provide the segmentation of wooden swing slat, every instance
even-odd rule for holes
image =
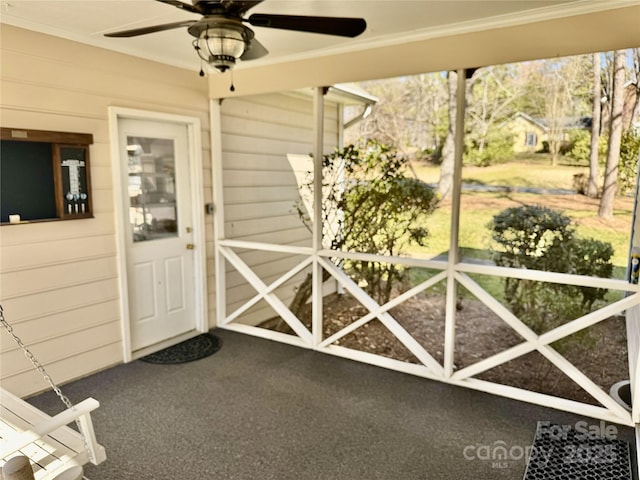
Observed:
[[[15,454],[20,454],[29,458],[32,463],[35,479],[46,478],[59,469],[65,469],[78,464],[77,461],[83,458],[77,458],[79,454],[56,440],[53,436],[49,436],[44,440],[37,440],[19,449]],[[12,439],[18,438],[22,431],[29,427],[29,423],[2,405],[0,408],[0,437],[3,441],[3,452],[5,443]],[[86,464],[86,459],[81,461]]]
[[[96,400],[90,398],[78,404],[72,409],[68,409],[52,417],[32,406],[4,389],[0,389],[2,404],[0,410],[0,467],[7,460],[18,453],[29,457],[33,465],[35,478],[41,480],[53,478],[59,473],[72,466],[83,465],[89,461],[97,465],[106,459],[105,448],[97,443],[90,416],[90,412],[98,408],[99,404]],[[66,425],[80,418],[87,445],[80,434]],[[86,446],[90,447],[93,459],[91,460]]]

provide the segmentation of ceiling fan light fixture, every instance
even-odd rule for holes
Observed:
[[[170,5],[188,12],[203,15],[199,20],[188,20],[108,33],[104,36],[117,38],[132,37],[184,27],[194,39],[192,44],[202,62],[199,76],[204,76],[204,63],[208,68],[224,72],[233,68],[238,60],[255,60],[268,54],[268,50],[256,39],[253,31],[243,23],[261,27],[340,36],[354,38],[366,30],[366,21],[361,18],[263,14],[254,14],[244,19],[243,14],[265,0],[192,0],[190,4],[180,0],[155,0],[161,3]]]
[[[224,25],[220,26],[212,26],[202,31],[197,39],[193,43],[195,49],[199,57],[210,66],[222,72],[229,70],[235,65],[236,61],[244,52],[246,47],[246,43],[244,34],[244,30],[241,25],[237,28],[232,25]]]

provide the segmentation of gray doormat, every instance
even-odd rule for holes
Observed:
[[[523,480],[564,480],[583,479],[632,480],[629,445],[626,441],[615,438],[617,430],[614,425],[605,426],[604,422],[593,421],[590,425],[586,422],[578,423],[574,426],[555,425],[548,422],[538,422],[535,438]]]
[[[216,336],[210,333],[204,333],[175,345],[141,358],[139,359],[145,362],[157,364],[176,364],[189,362],[210,356],[220,349],[221,345],[221,340]]]

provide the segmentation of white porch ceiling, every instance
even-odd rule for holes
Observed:
[[[238,68],[311,58],[366,49],[371,47],[401,44],[416,39],[421,39],[515,25],[634,5],[639,2],[627,0],[267,0],[247,12],[308,15],[362,17],[367,20],[367,29],[360,37],[353,39],[314,34],[253,27],[257,38],[271,53],[262,59],[240,64]],[[198,70],[200,63],[191,45],[192,38],[184,28],[130,38],[105,38],[104,33],[184,20],[199,19],[197,15],[151,0],[65,0],[9,0],[1,2],[0,22],[179,67]]]

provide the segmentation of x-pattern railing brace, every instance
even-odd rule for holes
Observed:
[[[482,301],[489,308],[525,339],[525,342],[483,360],[458,371],[451,376],[453,380],[463,380],[500,365],[535,350],[540,353],[599,402],[618,416],[625,418],[629,416],[628,412],[574,365],[552,348],[550,344],[583,329],[591,326],[638,303],[638,294],[634,294],[596,311],[542,334],[538,335],[505,307],[487,293],[467,275],[456,272],[456,280]]]
[[[312,338],[311,332],[304,325],[273,292],[273,291],[312,263],[313,257],[308,257],[270,285],[266,285],[236,253],[227,247],[222,247],[220,251],[223,255],[253,287],[259,293],[241,307],[242,313],[259,301],[263,297],[285,321],[301,339],[311,346]],[[228,324],[240,314],[235,315],[236,311],[226,319]]]
[[[413,337],[384,309],[351,279],[337,266],[323,258],[319,257],[318,262],[335,278],[364,306],[372,313],[379,312],[375,316],[415,357],[433,372],[440,376],[444,374],[443,368]]]

